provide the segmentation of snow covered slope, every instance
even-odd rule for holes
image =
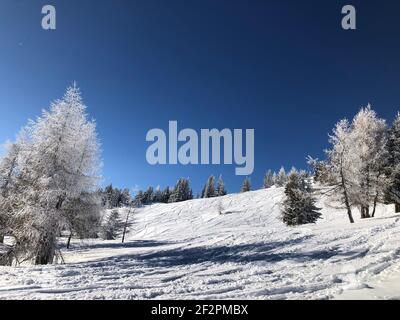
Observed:
[[[212,199],[203,199],[173,204],[158,204],[137,210],[132,216],[132,224],[127,242],[123,244],[118,241],[75,241],[71,250],[62,250],[67,264],[54,266],[12,267],[0,267],[0,299],[10,298],[37,299],[154,299],[267,299],[390,298],[400,298],[400,215],[396,215],[392,206],[379,206],[376,218],[349,223],[344,210],[330,208],[320,196],[323,218],[317,224],[291,228],[281,223],[279,203],[283,196],[283,189],[272,189],[258,191]],[[382,291],[382,286],[388,290]]]

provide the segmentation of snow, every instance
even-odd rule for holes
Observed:
[[[286,227],[280,220],[280,202],[283,196],[283,188],[270,189],[231,195],[220,198],[203,199],[171,204],[157,204],[139,209],[130,216],[132,224],[126,242],[93,240],[73,241],[71,250],[62,249],[66,264],[46,266],[0,267],[0,299],[335,299],[374,298],[395,299],[400,297],[400,215],[394,213],[394,206],[379,206],[376,218],[362,220],[356,219],[356,223],[351,225],[344,210],[329,206],[324,196],[318,195],[323,218],[315,224],[296,227]],[[125,217],[126,209],[121,209],[121,217]],[[218,214],[222,205],[223,215]],[[356,210],[354,214],[357,219],[359,214]]]

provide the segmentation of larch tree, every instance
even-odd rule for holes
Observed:
[[[93,217],[89,219],[82,218],[82,214],[86,214],[88,205],[96,209],[98,205],[98,200],[86,196],[95,192],[98,187],[100,164],[100,148],[96,132],[95,122],[87,119],[86,107],[83,103],[79,89],[75,85],[67,89],[63,98],[51,104],[50,110],[44,110],[41,117],[29,122],[25,129],[25,140],[19,153],[16,180],[17,187],[14,193],[18,196],[18,201],[12,210],[11,217],[12,234],[16,239],[15,252],[18,259],[31,260],[36,264],[45,264],[52,263],[55,255],[57,241],[57,237],[63,227],[81,225],[77,221],[90,221]]]
[[[330,136],[329,140],[332,149],[326,150],[330,175],[332,179],[334,196],[338,196],[339,200],[345,205],[350,223],[354,223],[351,204],[350,191],[354,186],[352,182],[353,180],[353,175],[352,164],[353,158],[351,152],[350,126],[348,121],[345,119],[338,122],[333,130],[333,132]]]
[[[373,207],[372,216],[375,214],[376,206],[379,200],[383,198],[387,183],[385,172],[385,160],[387,157],[387,129],[385,120],[378,118],[374,110],[372,110],[370,104],[367,107],[360,110],[354,118],[351,126],[350,139],[350,154],[352,158],[352,188],[351,192],[352,202],[360,208],[361,218],[371,218],[370,206]]]

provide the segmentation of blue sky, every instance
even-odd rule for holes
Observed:
[[[223,175],[229,191],[238,192],[243,177],[234,176],[234,166],[149,166],[144,155],[149,144],[145,140],[146,132],[153,128],[167,129],[169,120],[177,120],[181,129],[189,127],[198,131],[202,128],[255,128],[255,169],[252,179],[254,187],[259,187],[266,169],[278,170],[281,165],[304,167],[307,154],[321,157],[327,145],[327,135],[340,118],[353,116],[360,107],[370,102],[381,116],[391,121],[400,107],[400,45],[398,39],[400,28],[400,3],[396,1],[360,1],[218,0],[158,0],[124,1],[120,0],[76,1],[0,0],[0,141],[12,139],[29,118],[33,118],[54,99],[61,97],[66,87],[76,79],[82,91],[90,115],[96,119],[103,150],[104,182],[128,188],[173,185],[179,177],[189,177],[197,193],[209,175]],[[340,26],[342,6],[350,3],[357,8],[357,31],[343,31]],[[44,31],[41,27],[41,7],[46,4],[55,4],[57,11],[57,31]]]

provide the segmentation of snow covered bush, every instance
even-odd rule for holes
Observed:
[[[315,206],[316,201],[312,195],[312,188],[305,175],[294,170],[292,170],[289,175],[287,183],[285,187],[285,195],[286,197],[283,203],[283,207],[282,218],[285,223],[290,226],[301,225],[303,224],[314,223],[319,219],[321,215],[319,212],[320,209]]]

